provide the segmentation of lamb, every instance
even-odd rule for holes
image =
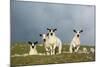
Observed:
[[[95,53],[95,49],[94,48],[90,48],[90,53]]]
[[[40,34],[41,37],[42,35],[43,44],[45,48],[46,54],[46,55],[50,55],[51,53],[50,54],[52,47],[49,43],[48,36],[48,34]]]
[[[87,47],[86,49],[84,46],[83,51],[83,53],[88,53]]]
[[[84,30],[77,31],[74,29],[73,31],[76,33],[71,42],[69,49],[70,53],[74,52],[78,52],[78,51],[80,47],[80,33],[84,32],[82,31]]]
[[[37,55],[38,53],[36,49],[36,43],[37,45],[38,41],[32,43],[31,41],[28,41],[28,44],[30,44],[30,48],[29,55]]]
[[[54,29],[50,28],[52,29],[47,28],[48,32],[48,39],[49,43],[52,47],[51,50],[51,54],[54,55],[55,53],[55,49],[58,48],[58,54],[61,54],[62,48],[62,41],[55,35],[55,31],[58,29]]]

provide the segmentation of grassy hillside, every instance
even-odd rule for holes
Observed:
[[[79,62],[94,61],[95,61],[95,55],[91,53],[87,54],[83,53],[79,54],[81,53],[71,53],[73,54],[69,53],[63,53],[59,55],[46,56],[48,55],[40,55],[42,56],[38,55],[36,55],[21,57],[11,57],[11,64],[12,66],[19,65],[31,65],[36,64],[34,65],[41,64],[47,64],[62,63],[66,63]],[[29,45],[27,44],[21,43],[17,43],[12,45],[11,46],[11,55],[18,54],[24,54],[29,52]],[[37,46],[37,51],[40,53],[44,53],[44,51],[45,51],[43,46],[39,46],[39,43]],[[69,45],[67,44],[65,45],[63,45],[63,47],[62,52],[67,51],[68,51]],[[93,47],[94,49],[94,46],[81,46],[80,49],[81,51],[83,47],[86,47],[89,51],[89,48]]]

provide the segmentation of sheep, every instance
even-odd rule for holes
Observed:
[[[90,48],[90,53],[95,53],[95,49],[94,48]]]
[[[71,42],[69,49],[70,53],[74,52],[78,52],[78,51],[80,47],[80,33],[84,32],[82,31],[84,30],[77,31],[74,29],[73,31],[76,33]]]
[[[87,48],[84,47],[83,49],[83,53],[88,53]]]
[[[41,37],[42,35],[43,44],[45,48],[46,54],[46,55],[50,55],[50,53],[51,49],[50,51],[51,45],[49,43],[48,38],[48,34],[40,34]]]
[[[55,31],[58,29],[54,29],[50,28],[52,29],[47,28],[48,32],[48,38],[49,44],[52,46],[51,51],[52,49],[51,54],[54,55],[55,53],[55,49],[58,48],[58,54],[61,54],[62,48],[62,41],[55,35]]]
[[[38,41],[32,43],[31,41],[28,41],[28,44],[30,44],[30,48],[29,55],[37,55],[38,53],[36,49],[36,43],[37,45]]]

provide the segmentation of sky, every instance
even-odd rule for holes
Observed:
[[[29,2],[17,1],[11,0],[11,41],[14,42],[22,42],[33,41],[37,41],[41,42],[41,36],[40,38],[39,34],[45,33],[47,32],[46,28],[57,28],[56,35],[63,41],[61,42],[66,42],[70,43],[75,34],[73,31],[73,29],[79,30],[83,29],[83,33],[79,34],[81,35],[80,38],[82,44],[94,45],[95,43],[95,6],[91,5],[81,5],[69,4],[65,4],[49,3],[33,2]]]

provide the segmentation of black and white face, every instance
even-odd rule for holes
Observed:
[[[47,28],[49,36],[50,35],[51,36],[55,35],[55,31],[57,31],[56,27],[55,29],[50,28],[52,29]]]
[[[82,31],[84,30],[77,31],[74,29],[73,31],[75,32],[77,37],[80,37],[80,33],[84,32]]]
[[[47,38],[48,34],[40,34],[40,36],[41,36],[43,41],[46,42],[46,36]]]
[[[28,41],[28,45],[29,43],[33,49],[34,48],[38,42],[38,41],[31,43],[33,42]]]

